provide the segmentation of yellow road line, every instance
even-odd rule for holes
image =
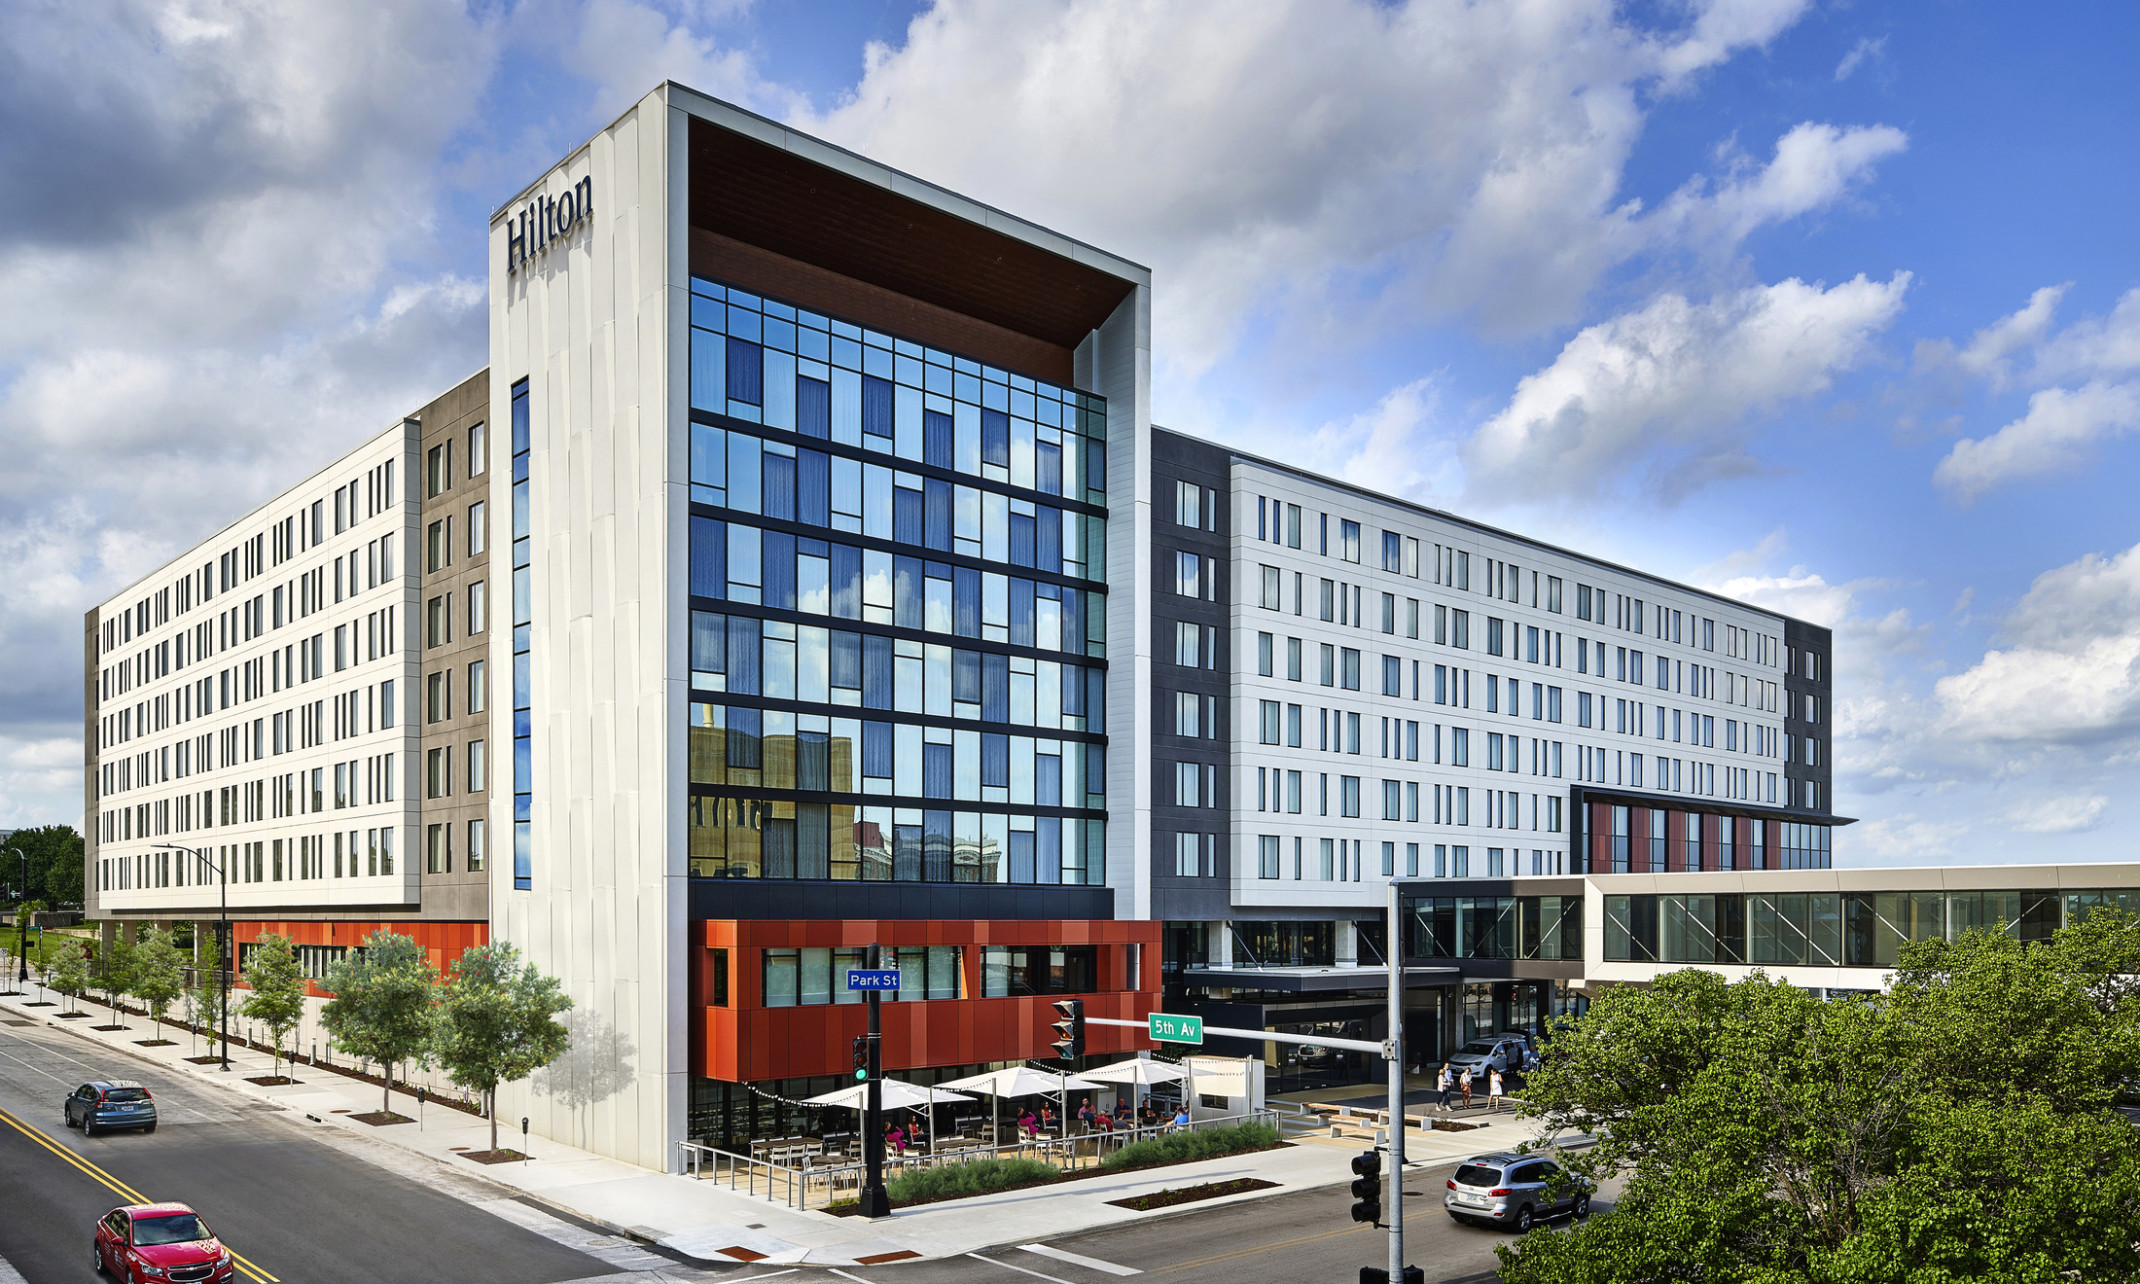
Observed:
[[[69,1150],[43,1131],[27,1124],[5,1109],[0,1109],[0,1121],[15,1129],[36,1144],[60,1158],[130,1203],[146,1204],[155,1202],[92,1161]],[[224,1246],[241,1270],[260,1284],[279,1284],[279,1278],[261,1269],[226,1244]]]

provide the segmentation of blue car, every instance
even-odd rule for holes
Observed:
[[[85,1136],[92,1136],[102,1130],[118,1128],[137,1128],[146,1133],[154,1133],[157,1122],[157,1111],[150,1092],[138,1082],[122,1080],[88,1082],[77,1088],[66,1101],[64,1109],[66,1127],[82,1127]]]

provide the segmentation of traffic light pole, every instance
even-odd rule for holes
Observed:
[[[884,1127],[882,1118],[881,993],[873,988],[867,995],[868,1015],[867,1075],[863,1121],[865,1168],[864,1182],[859,1195],[859,1214],[869,1218],[888,1216],[891,1210],[884,1178]],[[867,949],[866,966],[873,971],[881,968],[881,946],[872,943]]]
[[[1400,915],[1400,887],[1393,878],[1388,887],[1387,928],[1383,952],[1389,974],[1388,997],[1388,1115],[1387,1146],[1389,1194],[1387,1284],[1405,1284],[1404,1257],[1404,1163],[1406,1119],[1404,1109],[1404,945]]]

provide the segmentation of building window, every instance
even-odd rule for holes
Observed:
[[[478,818],[467,822],[466,868],[469,873],[480,872],[485,868],[487,824],[484,819]]]
[[[1356,564],[1361,562],[1361,528],[1359,522],[1341,519],[1340,528],[1343,560]]]
[[[487,683],[486,679],[487,661],[477,660],[469,663],[466,688],[464,694],[465,712],[472,715],[487,712]]]
[[[473,556],[485,553],[487,545],[487,504],[481,500],[469,506],[467,513],[468,555]]]
[[[511,396],[513,468],[512,504],[513,564],[513,678],[515,725],[514,756],[514,888],[531,889],[533,865],[531,812],[532,806],[530,663],[529,638],[532,615],[530,553],[529,483],[531,427],[528,380],[515,382]]]
[[[432,447],[427,454],[426,481],[426,497],[434,497],[451,487],[451,442]]]
[[[466,787],[468,792],[479,792],[487,789],[487,758],[486,743],[483,739],[469,742],[467,753],[467,783]]]
[[[486,584],[480,580],[469,585],[467,591],[466,632],[471,635],[483,632],[487,625],[487,595]]]
[[[1175,553],[1176,567],[1176,595],[1192,598],[1201,598],[1203,594],[1203,583],[1202,576],[1204,561],[1202,556],[1193,552],[1179,551]]]

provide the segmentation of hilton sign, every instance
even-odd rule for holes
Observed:
[[[530,201],[522,211],[507,220],[507,269],[509,273],[546,253],[552,242],[564,239],[592,216],[592,178],[582,179],[564,194],[556,197],[543,196]]]

